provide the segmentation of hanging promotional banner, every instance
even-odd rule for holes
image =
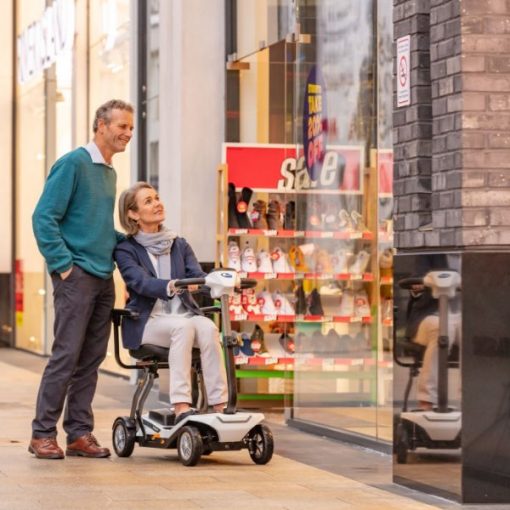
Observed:
[[[305,165],[311,180],[317,180],[324,162],[327,150],[327,135],[328,127],[326,103],[326,90],[322,76],[318,67],[313,66],[308,76],[305,86],[303,113],[303,141],[305,160]]]
[[[228,165],[228,178],[237,188],[248,187],[256,191],[274,192],[276,190],[283,192],[326,193],[329,189],[333,193],[361,194],[363,190],[363,184],[362,173],[364,165],[364,152],[362,146],[330,146],[324,155],[320,168],[316,167],[318,172],[315,179],[311,179],[305,164],[304,150],[297,151],[295,145],[275,144],[248,144],[228,143],[223,145],[223,162]]]

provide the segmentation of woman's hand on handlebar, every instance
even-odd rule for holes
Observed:
[[[169,297],[173,297],[175,295],[181,294],[184,290],[184,288],[178,288],[175,286],[175,282],[178,280],[170,280],[168,284],[168,293]]]

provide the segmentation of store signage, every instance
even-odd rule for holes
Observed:
[[[313,180],[318,180],[326,156],[327,128],[326,92],[323,78],[318,67],[314,66],[309,73],[305,86],[303,113],[303,142],[305,158],[305,165],[310,178]]]
[[[303,150],[296,151],[296,145],[270,144],[224,144],[223,151],[223,160],[228,166],[228,178],[237,188],[248,187],[256,191],[272,191],[276,189],[283,192],[322,192],[329,189],[335,192],[361,194],[363,185],[362,172],[364,164],[364,157],[363,146],[330,146],[324,155],[320,169],[314,179],[311,178],[306,167],[304,154]]]
[[[397,107],[407,106],[411,104],[410,83],[410,48],[411,40],[410,35],[408,35],[397,39]]]
[[[17,53],[18,81],[22,84],[27,82],[32,78],[38,75],[45,69],[51,66],[61,54],[73,47],[75,28],[75,7],[74,0],[56,0],[46,8],[42,17],[30,25],[17,39]]]

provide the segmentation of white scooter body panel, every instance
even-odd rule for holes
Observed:
[[[158,422],[150,418],[148,413],[142,415],[142,422],[147,433],[156,434],[162,439],[167,439],[174,435],[183,426],[203,423],[216,430],[219,442],[237,442],[242,440],[250,430],[264,420],[264,415],[261,413],[252,413],[238,412],[234,414],[215,413],[199,414],[192,415],[184,419],[175,426],[164,426]],[[142,436],[141,430],[137,429],[137,436]]]
[[[416,412],[405,412],[401,414],[401,419],[414,423],[426,431],[431,440],[438,441],[454,441],[457,437],[461,429],[462,420],[460,411],[453,411],[446,413],[438,413],[434,411],[418,411]]]

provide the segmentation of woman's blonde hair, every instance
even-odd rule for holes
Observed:
[[[141,189],[155,189],[148,182],[140,181],[135,183],[129,188],[122,192],[119,198],[118,207],[120,223],[128,237],[136,235],[139,231],[139,227],[136,221],[128,216],[128,210],[136,211],[138,210],[136,202],[136,196]]]

